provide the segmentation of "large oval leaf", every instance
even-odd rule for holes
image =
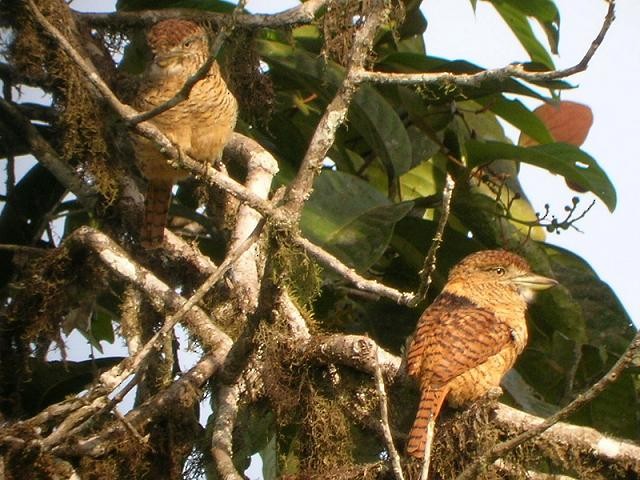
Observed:
[[[562,405],[582,392],[610,368],[624,351],[637,331],[628,315],[610,287],[600,279],[587,262],[574,253],[556,246],[544,245],[544,249],[555,278],[560,281],[563,288],[548,292],[531,306],[530,313],[535,320],[535,328],[531,328],[529,346],[517,363],[518,370],[530,385],[547,401],[557,405]],[[638,399],[638,388],[633,385],[634,372],[628,370],[610,387],[571,418],[572,422],[591,425],[599,429],[630,438],[636,438],[640,426],[638,422],[640,410]],[[565,289],[576,306],[562,309],[562,305],[567,302],[552,294],[561,294]],[[581,331],[585,334],[577,336],[570,333]]]
[[[525,148],[498,142],[483,142],[469,139],[466,144],[470,167],[484,165],[499,159],[511,159],[521,161],[547,170],[552,173],[560,175],[583,188],[592,192],[601,199],[611,212],[615,209],[617,199],[615,189],[605,172],[591,156],[574,146],[562,143],[555,143]]]
[[[517,128],[525,135],[529,138],[535,139],[536,143],[552,143],[554,140],[548,129],[548,125],[535,114],[527,108],[518,100],[509,100],[502,95],[498,94],[490,96],[476,99],[476,101]],[[557,142],[562,140],[556,138]]]
[[[494,7],[502,17],[517,38],[525,49],[534,63],[539,63],[551,70],[555,68],[553,61],[545,48],[536,37],[530,24],[527,15],[512,5],[505,2],[493,2]],[[556,46],[552,43],[552,48]]]
[[[546,103],[535,109],[533,113],[540,121],[544,123],[555,141],[569,144],[579,146],[583,144],[593,123],[593,114],[591,110],[588,106],[579,103],[568,101],[563,101],[556,103]],[[548,143],[537,138],[529,132],[523,130],[518,143],[521,146],[531,146],[540,143]]]
[[[396,222],[406,215],[412,206],[411,201],[393,205],[384,195],[356,176],[334,171],[325,171],[315,180],[313,193],[302,212],[301,225],[302,231],[310,240],[326,249],[354,268],[360,271],[366,270],[378,260],[387,248]]]
[[[408,171],[411,167],[412,152],[410,140],[402,121],[387,100],[372,87],[368,85],[361,85],[354,97],[349,110],[349,120],[376,153],[387,170],[389,178],[395,178]]]

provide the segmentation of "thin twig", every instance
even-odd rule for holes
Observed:
[[[128,412],[125,417],[130,424],[139,431],[144,431],[148,425],[160,416],[165,415],[168,408],[178,403],[187,408],[186,400],[194,401],[194,396],[185,394],[195,392],[218,371],[227,354],[231,343],[200,359],[198,363],[166,389],[156,394],[141,406]],[[104,456],[117,447],[119,443],[113,439],[119,435],[123,435],[128,431],[121,422],[113,422],[97,434],[86,439],[80,439],[75,437],[73,442],[63,443],[53,449],[52,453],[63,457],[72,456],[88,456],[97,457]]]
[[[435,269],[437,252],[442,243],[443,239],[444,230],[449,219],[452,194],[455,187],[455,183],[450,174],[447,174],[442,196],[442,209],[434,237],[433,238],[422,269],[420,272],[420,286],[417,293],[412,300],[411,306],[415,306],[425,298],[432,281],[432,274]]]
[[[562,419],[567,417],[592,400],[608,387],[612,383],[617,380],[622,373],[636,358],[640,351],[640,331],[628,346],[626,351],[603,377],[586,391],[578,396],[569,404],[539,424],[508,440],[498,444],[471,464],[458,476],[456,480],[470,480],[476,477],[480,470],[514,448],[544,432]]]
[[[401,305],[409,305],[414,297],[412,293],[401,292],[378,282],[374,280],[369,280],[359,275],[351,268],[347,266],[334,256],[305,238],[300,236],[293,236],[292,241],[305,249],[305,251],[314,257],[324,265],[335,271],[359,289],[365,291],[390,299]]]
[[[385,389],[384,380],[380,366],[379,349],[376,349],[375,374],[376,386],[378,394],[380,407],[380,418],[381,426],[389,456],[391,460],[392,468],[395,476],[397,480],[404,480],[400,458],[393,441],[389,423],[387,402],[388,400]]]
[[[609,6],[600,31],[581,60],[577,64],[565,69],[538,72],[525,70],[524,64],[512,64],[499,68],[483,70],[473,74],[456,74],[448,72],[430,73],[409,73],[411,74],[367,71],[362,69],[354,74],[356,80],[362,82],[366,81],[377,83],[409,84],[413,85],[424,84],[436,84],[478,87],[483,82],[489,80],[505,80],[509,78],[519,78],[531,82],[543,82],[568,77],[587,69],[589,63],[601,44],[615,18],[615,0],[609,0]]]

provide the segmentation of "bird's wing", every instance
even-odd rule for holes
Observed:
[[[415,335],[411,342],[407,355],[407,373],[414,378],[427,381],[431,385],[435,387],[444,385],[459,375],[483,363],[490,357],[498,353],[513,340],[511,329],[508,325],[500,320],[490,311],[476,306],[469,301],[453,295],[442,295],[421,315]]]

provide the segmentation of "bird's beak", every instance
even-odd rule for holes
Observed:
[[[558,285],[558,282],[554,279],[534,274],[528,274],[513,278],[512,281],[519,286],[532,290],[536,291],[545,290],[552,287]]]
[[[173,59],[179,56],[181,54],[178,52],[169,52],[171,53],[160,54],[156,54],[153,59],[154,63],[163,68],[167,66],[171,63]]]

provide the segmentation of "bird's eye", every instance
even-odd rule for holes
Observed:
[[[506,270],[502,267],[497,267],[493,269],[498,276],[503,276],[506,272]]]
[[[184,48],[188,48],[192,46],[194,41],[190,39],[183,42],[183,46]]]

